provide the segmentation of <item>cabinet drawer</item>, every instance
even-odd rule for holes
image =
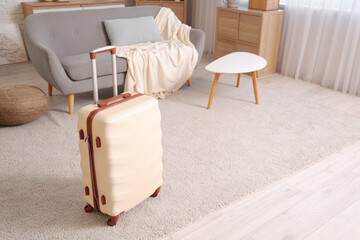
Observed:
[[[236,51],[241,52],[247,52],[252,53],[258,55],[259,53],[259,48],[256,46],[251,45],[242,43],[237,43],[236,46]]]
[[[184,22],[184,4],[182,2],[176,3],[171,3],[163,2],[162,5],[162,7],[166,7],[171,9],[175,14],[181,22]]]
[[[239,25],[239,29],[238,40],[244,42],[246,42],[257,45],[260,43],[261,28],[262,22],[262,18],[261,16],[257,16],[244,14],[240,14]]]
[[[237,38],[238,31],[239,15],[238,13],[228,12],[223,11],[219,10],[218,12],[217,21],[217,33],[220,37],[235,41]]]
[[[236,43],[235,42],[221,39],[217,39],[216,41],[216,45],[215,58],[219,58],[226,55],[231,53],[235,51],[236,47]]]

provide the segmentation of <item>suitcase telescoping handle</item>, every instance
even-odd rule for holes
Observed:
[[[116,96],[118,95],[117,82],[117,78],[116,59],[116,47],[112,46],[106,46],[94,50],[90,53],[90,57],[92,64],[93,84],[93,89],[94,103],[98,103],[99,100],[98,95],[98,87],[97,78],[96,59],[96,54],[101,53],[109,51],[111,52],[112,62],[113,85],[113,95]]]

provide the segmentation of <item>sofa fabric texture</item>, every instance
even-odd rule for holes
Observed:
[[[155,21],[154,17],[150,16],[145,17],[124,19],[109,20],[105,20],[104,23],[106,29],[107,35],[110,41],[111,45],[116,46],[123,46],[132,45],[140,43],[153,42],[158,42],[162,41],[157,23]]]
[[[91,64],[85,68],[85,62],[76,66],[70,66],[74,62],[76,58],[81,62],[83,57],[78,55],[87,54],[91,51],[102,46],[111,45],[107,36],[104,24],[105,20],[125,18],[136,18],[146,16],[156,17],[161,8],[157,6],[137,6],[135,7],[71,11],[38,13],[26,17],[24,25],[25,42],[32,63],[41,77],[65,95],[92,91],[91,70],[88,74],[84,74],[87,69],[91,69]],[[205,39],[204,33],[200,30],[192,29],[190,34],[190,38],[199,53],[199,61],[201,60]],[[99,89],[112,87],[112,83],[111,70],[108,75],[98,76],[98,81]],[[119,91],[123,88],[126,72],[120,72],[118,76]],[[82,68],[83,73],[76,73],[74,72]],[[108,72],[107,71],[98,69],[100,74]],[[118,57],[117,60],[121,66],[121,61]],[[75,75],[75,80],[70,77]],[[98,54],[99,60],[102,54]],[[120,65],[118,72],[122,69]],[[98,63],[100,69],[101,68],[100,63]]]
[[[81,54],[61,57],[59,58],[62,65],[69,78],[75,81],[79,81],[92,78],[91,61],[89,57],[89,53]],[[112,67],[111,56],[109,52],[106,53],[98,54],[96,58],[97,72],[98,77],[104,76],[112,74]],[[117,73],[126,73],[128,67],[127,60],[123,58],[117,58],[116,61],[117,69]]]

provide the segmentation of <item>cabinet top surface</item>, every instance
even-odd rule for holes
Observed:
[[[34,7],[56,6],[77,5],[82,4],[115,4],[113,3],[120,4],[124,4],[124,0],[72,0],[69,2],[24,2],[21,4],[28,5]]]
[[[230,74],[247,73],[257,71],[263,69],[267,65],[267,61],[263,58],[257,55],[245,52],[235,52],[224,56],[214,61],[206,66],[206,70],[211,72],[218,73],[226,73]]]
[[[248,7],[242,7],[234,8],[222,7],[220,6],[216,8],[219,10],[233,12],[242,12],[258,14],[264,14],[279,13],[281,14],[285,11],[282,9],[270,10],[266,11],[253,9],[249,9]]]

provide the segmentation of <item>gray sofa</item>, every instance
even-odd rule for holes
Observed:
[[[89,52],[95,49],[106,45],[110,45],[104,26],[103,21],[108,19],[131,18],[146,16],[156,16],[161,7],[153,6],[138,6],[133,7],[105,9],[70,11],[42,13],[30,15],[25,20],[25,41],[28,53],[33,65],[42,78],[49,83],[49,95],[51,95],[51,90],[53,86],[63,94],[69,96],[69,112],[72,114],[74,94],[79,93],[92,91],[92,79],[91,62],[89,56]],[[100,54],[97,58],[98,80],[99,89],[112,87],[112,68],[110,54]],[[205,39],[203,31],[196,29],[191,29],[190,38],[199,53],[198,64],[202,57]],[[127,70],[127,59],[117,58],[117,66],[119,89],[122,91]]]

